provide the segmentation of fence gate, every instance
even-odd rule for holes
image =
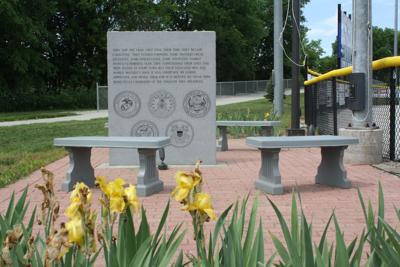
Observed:
[[[306,112],[306,123],[311,131],[319,134],[336,135],[339,128],[347,127],[352,120],[352,112],[347,105],[350,89],[350,83],[344,77],[321,81],[310,86],[306,87],[305,104]],[[383,130],[383,157],[392,160],[400,161],[400,94],[399,85],[396,86],[394,76],[394,69],[386,69],[374,72],[374,79],[372,87],[373,98],[372,117],[377,126]]]

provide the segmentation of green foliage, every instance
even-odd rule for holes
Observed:
[[[77,90],[63,90],[59,92],[53,92],[44,94],[39,92],[25,93],[16,93],[14,92],[4,96],[0,96],[0,112],[23,111],[43,110],[64,109],[96,109],[96,94],[95,90],[88,90],[82,87]]]
[[[276,40],[274,40],[274,27],[273,23],[274,1],[265,1],[265,8],[259,11],[264,23],[265,34],[256,49],[256,70],[255,79],[264,79],[269,76],[273,68],[273,45]],[[283,33],[282,43],[289,56],[291,55],[291,46],[292,44],[291,39],[292,27],[291,16],[289,16],[285,30]],[[284,57],[284,78],[291,77],[291,63],[288,58]],[[305,26],[300,25],[301,39],[305,48],[308,46],[308,41],[304,37],[308,30]],[[287,0],[282,0],[283,16],[286,16],[286,13],[288,2]],[[300,6],[303,7],[310,1],[308,0],[300,0]],[[300,24],[304,24],[305,18],[301,9]],[[301,60],[304,59],[303,53],[301,53]]]
[[[378,208],[375,212],[370,201],[366,204],[360,191],[358,193],[367,228],[357,237],[347,244],[344,239],[344,234],[334,213],[330,217],[318,242],[314,242],[312,227],[302,210],[300,194],[293,193],[291,207],[290,222],[286,221],[279,208],[275,203],[268,199],[278,219],[283,235],[282,240],[270,233],[276,252],[268,260],[264,254],[264,229],[262,221],[257,219],[258,197],[253,202],[250,213],[247,213],[249,196],[245,198],[241,203],[229,206],[220,216],[213,230],[209,235],[207,246],[200,245],[199,256],[188,255],[186,260],[181,252],[176,258],[175,254],[179,247],[184,235],[180,225],[176,226],[169,235],[163,234],[169,210],[168,202],[155,233],[151,233],[144,208],[141,212],[141,220],[138,230],[135,229],[134,221],[129,208],[119,219],[116,239],[113,238],[112,225],[108,226],[108,238],[113,241],[109,243],[102,243],[106,266],[243,266],[247,267],[258,266],[318,266],[336,266],[340,267],[349,266],[400,266],[400,235],[397,229],[385,221],[385,210],[383,189],[379,183],[378,200]],[[5,265],[4,259],[9,260],[16,266],[44,266],[43,260],[46,244],[40,236],[32,239],[36,213],[34,209],[28,220],[26,218],[28,208],[26,188],[17,201],[12,194],[7,208],[0,216],[0,267]],[[90,262],[86,262],[86,257],[74,246],[63,258],[61,262],[50,266],[88,266],[94,265],[99,251],[92,257]],[[335,232],[335,241],[331,242],[326,238],[333,221]],[[396,208],[395,211],[400,223],[400,210]],[[10,234],[15,234],[16,239],[10,239]],[[365,252],[369,242],[369,253]],[[300,201],[300,207],[298,207],[297,197]]]
[[[264,237],[262,220],[259,222],[257,228],[257,217],[258,199],[254,200],[252,208],[248,218],[246,212],[248,197],[242,201],[241,205],[235,203],[231,217],[230,222],[226,223],[227,216],[233,206],[230,206],[222,213],[217,222],[212,235],[210,232],[208,243],[208,250],[204,249],[201,250],[198,258],[193,256],[189,257],[191,263],[195,266],[209,267],[214,266],[244,266],[248,267],[255,266],[272,266],[274,256],[266,261],[264,253]]]
[[[264,114],[267,112],[271,114],[273,109],[272,104],[265,99],[257,100],[233,104],[220,106],[217,107],[217,120],[264,120]],[[274,135],[280,135],[285,134],[287,127],[288,129],[290,124],[291,104],[291,96],[284,97],[284,112],[281,118],[271,118],[268,120],[279,120],[281,123],[279,127],[274,127]],[[260,129],[256,127],[229,127],[228,129],[231,136],[235,138],[245,136],[256,135],[260,133]],[[302,110],[301,114],[304,114],[304,94],[300,94],[300,105]]]
[[[217,114],[217,120],[228,120],[247,121],[264,120],[264,113],[259,113],[255,114],[250,111],[250,109],[245,110],[247,111],[239,111],[231,113],[232,112],[222,112]],[[261,127],[242,127],[236,126],[234,127],[229,127],[229,133],[233,136],[237,138],[240,137],[249,136],[260,135],[261,131]]]
[[[377,212],[374,211],[370,200],[367,207],[360,191],[358,193],[368,232],[368,241],[370,244],[370,255],[368,261],[371,266],[382,266],[386,267],[393,266],[400,266],[400,236],[397,230],[396,230],[385,221],[385,213],[384,196],[381,184],[379,182],[378,199],[378,208]],[[396,207],[395,210],[400,223],[400,212]]]
[[[2,36],[2,40],[0,44],[0,97],[4,97],[3,93],[11,92],[16,94],[36,88],[44,87],[46,83],[43,77],[51,74],[53,67],[46,57],[44,52],[49,52],[49,41],[50,32],[46,25],[54,10],[52,2],[44,0],[36,0],[6,1],[2,0],[0,3],[0,19],[2,22],[0,26],[0,36]]]
[[[87,255],[80,250],[76,245],[72,246],[59,262],[45,262],[47,259],[48,247],[54,244],[45,243],[41,235],[33,232],[36,213],[34,209],[27,225],[23,224],[29,204],[26,203],[27,193],[27,187],[15,204],[15,194],[13,192],[7,209],[4,214],[0,214],[0,266],[50,266],[55,267],[84,266],[86,267],[94,265],[100,250],[88,259]],[[181,225],[176,226],[169,236],[163,233],[169,210],[169,202],[165,209],[157,229],[154,235],[150,233],[150,227],[147,220],[145,211],[142,207],[141,216],[141,222],[137,233],[135,229],[132,215],[129,208],[126,213],[121,214],[118,227],[118,234],[114,242],[114,236],[112,232],[112,225],[107,225],[111,242],[111,246],[104,242],[102,243],[105,257],[106,266],[170,266],[177,250],[184,236],[185,232],[181,230]],[[46,227],[54,222],[49,221],[43,226]],[[183,261],[178,256],[177,260]]]
[[[29,263],[25,256],[28,252],[29,248],[34,248],[29,243],[33,241],[36,245],[40,244],[40,240],[31,240],[33,226],[35,222],[36,209],[34,209],[27,224],[24,223],[26,214],[29,206],[26,202],[28,188],[25,188],[18,200],[16,202],[14,192],[12,195],[7,208],[3,214],[0,214],[0,266],[6,265],[7,261],[11,261],[16,266],[27,266]],[[33,253],[31,261],[36,262],[40,261],[40,255],[37,253]],[[18,237],[13,242],[12,237]]]
[[[217,38],[216,42],[217,58],[217,76],[219,81],[251,80],[255,78],[257,52],[257,48],[265,34],[265,30],[263,24],[265,17],[264,11],[268,9],[264,1],[256,0],[243,0],[221,1],[203,0],[205,1],[179,0],[166,0],[160,2],[165,8],[170,24],[168,29],[185,31],[202,30],[208,30],[215,31]]]
[[[308,67],[315,71],[322,71],[320,70],[326,67],[322,64],[326,63],[321,59],[321,57],[324,53],[324,51],[321,46],[321,40],[312,40],[308,42],[308,39],[305,48],[307,55],[307,57]]]
[[[312,232],[312,225],[308,223],[301,207],[299,216],[297,206],[296,195],[294,192],[292,196],[291,217],[290,229],[278,207],[269,199],[268,199],[278,217],[286,245],[271,233],[272,240],[281,260],[277,266],[305,266],[310,267],[341,266],[361,266],[362,255],[366,239],[364,232],[359,236],[359,241],[356,237],[350,244],[346,245],[344,241],[344,235],[340,228],[339,224],[334,213],[330,217],[326,225],[318,245],[313,243]],[[335,244],[329,244],[326,235],[332,219],[334,221],[336,236],[336,240]]]
[[[111,241],[111,245],[103,240],[102,244],[104,251],[105,262],[107,267],[150,266],[168,266],[171,262],[183,238],[185,233],[181,231],[181,225],[176,226],[168,237],[161,233],[164,229],[169,210],[169,202],[164,211],[155,234],[153,236],[150,232],[150,227],[147,220],[145,211],[142,207],[141,214],[141,222],[136,233],[132,214],[130,209],[120,215],[118,227],[118,235],[115,242]],[[113,226],[108,224],[106,231],[107,235],[106,240],[112,240]]]
[[[374,25],[372,34],[373,38],[373,60],[381,59],[381,58],[393,56],[394,34],[394,30],[390,28],[380,28]],[[335,40],[332,44],[332,55],[318,58],[314,60],[310,60],[310,67],[314,70],[319,72],[324,73],[337,68],[337,41]],[[388,74],[383,71],[374,72],[374,79],[382,80],[386,80],[384,76]],[[400,46],[399,48],[398,55],[400,52]]]
[[[217,36],[216,45],[217,54],[216,59],[217,76],[219,81],[228,81],[265,79],[273,68],[273,1],[247,0],[216,1],[210,0],[162,0],[158,1],[144,0],[118,1],[94,0],[34,0],[4,1],[0,2],[0,34],[3,40],[0,45],[0,111],[14,111],[59,108],[93,108],[95,103],[93,90],[96,82],[103,84],[107,82],[106,31],[154,31],[158,30],[199,31],[206,30],[215,31]],[[319,44],[304,40],[304,44],[307,48],[311,58],[320,52]],[[290,51],[291,24],[289,19],[283,42],[286,50]],[[285,71],[287,77],[290,72],[290,62],[285,59]],[[303,37],[308,29],[301,27]],[[300,5],[304,6],[310,0],[303,0]],[[285,10],[288,1],[283,1]]]

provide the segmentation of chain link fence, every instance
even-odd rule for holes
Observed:
[[[216,87],[216,95],[233,95],[253,93],[261,91],[265,91],[267,87],[271,82],[270,80],[255,80],[253,81],[243,81],[221,82],[217,82]],[[284,89],[291,88],[291,80],[289,79],[285,79],[283,85],[284,83]]]
[[[252,81],[244,81],[222,82],[216,82],[216,95],[220,96],[224,95],[231,96],[242,94],[247,94],[266,91],[267,85],[272,82],[269,80],[256,80]],[[108,109],[108,86],[102,86],[96,83],[97,105],[97,110],[104,109]],[[291,79],[284,79],[284,89],[291,88]]]
[[[320,134],[337,135],[338,129],[348,127],[352,120],[352,112],[347,105],[350,94],[350,83],[344,77],[318,82],[306,88],[306,123],[312,133],[316,132]],[[374,123],[383,130],[383,157],[394,160],[400,160],[400,105],[399,107],[400,92],[399,87],[395,88],[392,69],[386,69],[374,72],[374,77],[379,79],[373,80],[372,91],[373,97],[372,118]],[[392,85],[394,94],[391,97],[391,87]]]

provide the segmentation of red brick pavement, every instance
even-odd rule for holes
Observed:
[[[297,149],[283,150],[280,154],[280,167],[285,194],[277,196],[269,196],[277,205],[286,218],[290,217],[291,195],[292,188],[296,186],[301,193],[302,205],[307,218],[313,225],[313,231],[315,239],[319,238],[332,211],[334,209],[346,238],[348,242],[365,227],[362,212],[357,194],[357,187],[361,190],[365,199],[370,199],[376,208],[377,198],[378,181],[382,183],[385,195],[386,217],[388,221],[398,226],[393,206],[400,207],[400,178],[384,172],[367,165],[347,165],[348,177],[353,183],[352,189],[341,189],[314,184],[314,179],[320,159],[319,149],[312,149]],[[250,194],[250,205],[257,194],[253,185],[258,173],[260,165],[260,152],[246,146],[243,139],[229,140],[230,150],[217,153],[218,166],[203,166],[204,190],[212,195],[214,207],[217,213],[221,213],[230,204]],[[156,227],[175,183],[173,178],[174,174],[179,168],[172,168],[166,171],[159,171],[165,186],[162,192],[140,200],[146,209],[152,229]],[[5,210],[12,191],[21,192],[28,184],[29,188],[29,199],[32,207],[40,204],[42,196],[32,185],[41,182],[40,171],[35,171],[30,176],[4,188],[0,189],[0,211]],[[268,234],[269,231],[281,237],[280,227],[272,209],[263,194],[259,194],[259,215],[263,220],[265,235],[266,251],[269,256],[274,250]],[[194,250],[194,244],[191,232],[190,216],[180,210],[180,204],[172,201],[167,227],[171,230],[174,225],[182,222],[188,231],[181,247],[187,252]],[[97,168],[96,175],[104,175],[111,179],[122,177],[132,183],[136,182],[137,169]],[[65,176],[68,165],[68,157],[65,157],[45,167],[55,173],[55,184],[58,191]],[[93,167],[108,162],[108,149],[94,149],[92,159]],[[60,201],[62,211],[68,204],[69,199],[67,193],[57,191],[57,196]],[[94,200],[101,194],[98,189],[94,189]],[[329,235],[331,241],[335,238],[332,226]],[[99,209],[99,203],[94,201],[96,209]]]

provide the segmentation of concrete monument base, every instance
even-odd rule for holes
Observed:
[[[359,144],[349,146],[344,155],[344,162],[351,164],[377,164],[382,162],[383,137],[383,133],[382,129],[360,128],[343,128],[339,129],[339,136],[347,136],[354,137],[359,139]]]

